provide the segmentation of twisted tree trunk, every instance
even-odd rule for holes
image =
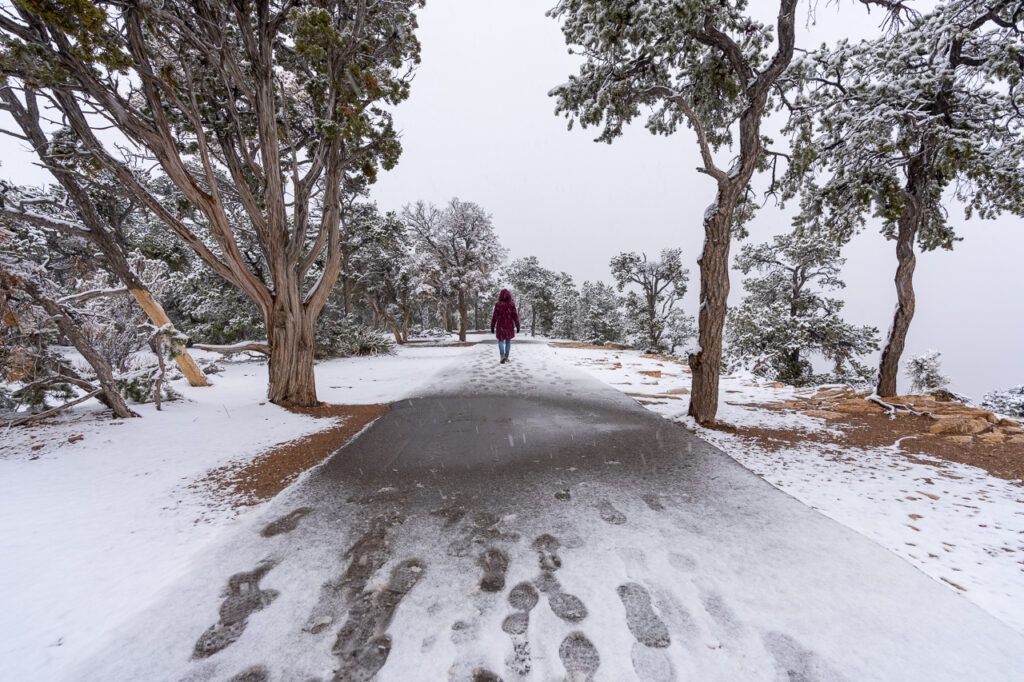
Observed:
[[[879,396],[888,397],[897,395],[897,384],[899,365],[905,346],[906,339],[915,311],[916,303],[913,285],[913,276],[916,265],[916,257],[914,251],[914,244],[918,231],[920,216],[919,202],[914,197],[908,194],[905,209],[899,220],[897,236],[896,251],[898,263],[894,280],[897,294],[897,304],[894,317],[880,361],[878,383],[875,391]]]
[[[286,306],[275,301],[274,311],[267,323],[269,333],[269,368],[268,399],[275,404],[300,407],[314,407],[319,405],[316,392],[314,372],[315,348],[315,324],[316,316],[312,315],[301,306]]]
[[[729,278],[729,256],[731,240],[732,208],[738,199],[738,191],[733,184],[720,182],[716,201],[717,208],[706,215],[704,226],[705,230],[705,244],[698,263],[700,272],[700,298],[698,342],[699,348],[687,358],[692,374],[691,397],[687,413],[701,424],[714,423],[717,413],[723,334],[730,285]]]

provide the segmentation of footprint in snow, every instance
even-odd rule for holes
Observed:
[[[267,682],[270,678],[269,672],[267,668],[263,666],[252,666],[232,677],[229,682]]]
[[[597,504],[597,508],[601,519],[610,524],[615,525],[621,525],[626,523],[627,519],[625,515],[614,506],[607,499],[600,499]]]
[[[219,610],[219,621],[206,630],[198,639],[193,649],[193,658],[198,659],[208,657],[222,650],[240,638],[244,630],[249,616],[269,605],[278,595],[277,591],[260,589],[259,584],[263,578],[274,566],[273,561],[263,561],[252,571],[234,574],[229,579],[224,599]]]
[[[529,623],[529,612],[538,604],[539,596],[535,588],[527,582],[522,582],[513,587],[508,596],[508,602],[515,611],[507,616],[502,623],[502,628],[510,637],[513,648],[511,655],[506,659],[506,665],[509,671],[513,676],[522,677],[528,675],[531,669],[531,658],[530,647],[527,635]]]
[[[626,583],[618,587],[617,593],[626,611],[627,626],[637,641],[645,646],[655,648],[667,648],[670,643],[670,635],[665,624],[653,609],[650,594],[643,586],[637,583]]]
[[[478,559],[478,564],[484,569],[484,574],[480,582],[480,590],[487,592],[498,592],[504,589],[505,583],[505,577],[509,564],[509,557],[503,550],[492,547],[485,550]]]
[[[559,656],[567,673],[567,677],[570,682],[590,682],[600,665],[600,657],[596,648],[590,640],[580,631],[575,631],[566,636],[559,648]]]
[[[268,538],[281,534],[290,532],[296,529],[300,520],[313,511],[311,507],[300,507],[282,517],[275,520],[270,523],[261,530],[261,536]]]

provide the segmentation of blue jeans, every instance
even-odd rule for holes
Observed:
[[[511,339],[501,340],[503,339],[498,339],[498,344],[499,352],[501,356],[506,357],[509,355],[511,343]]]

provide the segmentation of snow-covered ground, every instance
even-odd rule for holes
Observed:
[[[774,450],[759,447],[752,439],[726,432],[699,428],[686,415],[690,375],[683,365],[643,357],[639,352],[559,348],[556,354],[627,394],[648,394],[640,398],[648,408],[670,419],[681,421],[774,486],[885,547],[1019,631],[1024,633],[1024,486],[992,476],[980,469],[952,462],[932,460],[921,454],[909,459],[893,448],[855,449],[809,441],[797,447],[784,447]],[[719,420],[739,426],[813,430],[828,429],[824,421],[798,413],[755,408],[751,404],[777,402],[793,398],[794,388],[773,386],[750,376],[724,376]],[[640,373],[661,371],[660,378]]]
[[[57,424],[0,430],[0,601],[0,679],[21,681],[59,678],[66,666],[86,655],[105,633],[147,606],[168,585],[175,581],[202,549],[253,512],[213,507],[201,489],[189,486],[215,467],[250,459],[271,446],[323,429],[324,421],[291,413],[265,402],[266,367],[263,362],[224,362],[225,371],[212,377],[213,387],[194,389],[180,381],[174,384],[185,400],[164,403],[159,413],[150,405],[134,406],[143,418],[128,420],[99,419],[100,406],[81,405],[61,416]],[[337,404],[368,404],[394,401],[414,393],[439,371],[470,349],[409,347],[392,356],[332,360],[318,365],[317,378],[320,399]]]

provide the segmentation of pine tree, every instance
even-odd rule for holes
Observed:
[[[512,261],[503,271],[503,277],[513,288],[520,310],[520,315],[524,320],[529,319],[531,336],[535,336],[539,320],[542,334],[550,332],[553,323],[554,307],[553,291],[557,277],[555,273],[541,266],[537,258],[530,256]]]
[[[911,390],[917,393],[930,393],[946,389],[951,380],[942,373],[941,362],[941,353],[935,350],[928,350],[909,359],[906,366],[906,376],[911,379]]]
[[[769,102],[794,53],[797,0],[777,0],[778,12],[775,29],[748,16],[746,0],[561,0],[549,14],[560,20],[567,45],[584,59],[577,74],[551,92],[558,100],[557,109],[582,125],[602,127],[598,141],[610,142],[621,135],[626,124],[649,112],[646,124],[651,133],[671,135],[683,124],[693,130],[701,158],[699,170],[715,181],[715,198],[703,215],[704,246],[700,259],[699,344],[689,358],[693,378],[689,412],[700,424],[713,422],[717,413],[723,330],[729,292],[729,253],[733,233],[754,207],[748,198],[752,176],[766,160],[761,124],[770,109]],[[728,161],[716,160],[716,152],[731,147]]]
[[[426,262],[433,271],[427,275],[442,296],[447,290],[453,292],[459,319],[459,339],[465,342],[468,329],[468,304],[473,293],[487,287],[493,273],[497,271],[505,257],[505,250],[501,247],[490,216],[477,204],[453,198],[443,209],[421,202],[405,207],[401,216],[415,237],[418,249],[429,255]]]
[[[1024,215],[1024,147],[1021,143],[1024,103],[1021,87],[1024,33],[1021,29],[1019,3],[1002,0],[951,0],[924,14],[909,11],[904,3],[881,3],[894,11],[891,34],[858,43],[842,41],[833,49],[823,48],[802,58],[789,75],[800,93],[789,106],[794,147],[789,173],[789,194],[801,187],[804,219],[828,225],[844,239],[863,225],[868,215],[880,217],[884,236],[895,241],[897,310],[880,360],[877,393],[882,396],[896,395],[898,367],[916,305],[913,277],[916,261],[915,250],[952,249],[958,238],[943,201],[948,191],[964,206],[966,217],[991,218],[1004,211]]]
[[[847,324],[840,316],[844,302],[824,294],[845,287],[840,275],[844,260],[834,239],[822,233],[804,231],[798,228],[794,233],[778,236],[768,243],[757,245],[745,245],[735,259],[735,267],[746,275],[755,274],[743,280],[746,296],[740,306],[730,311],[727,327],[730,357],[736,362],[772,379],[796,386],[825,382],[863,383],[870,380],[872,372],[859,362],[858,357],[878,349],[877,328]],[[830,360],[834,368],[831,374],[815,375],[811,361],[813,354]]]
[[[612,259],[610,263],[611,272],[620,293],[628,287],[638,288],[639,292],[631,290],[624,300],[627,321],[641,345],[651,352],[664,351],[663,335],[670,321],[679,322],[676,308],[687,290],[689,271],[682,266],[681,249],[663,249],[658,260],[649,260],[645,253],[638,254],[634,252],[622,253]]]
[[[581,287],[577,309],[579,332],[579,338],[585,341],[598,344],[623,342],[625,323],[621,313],[621,301],[614,288],[603,283],[585,281]]]
[[[569,274],[562,272],[556,276],[553,288],[553,308],[551,333],[553,337],[574,340],[580,338],[580,322],[579,318],[580,294],[573,279]]]

